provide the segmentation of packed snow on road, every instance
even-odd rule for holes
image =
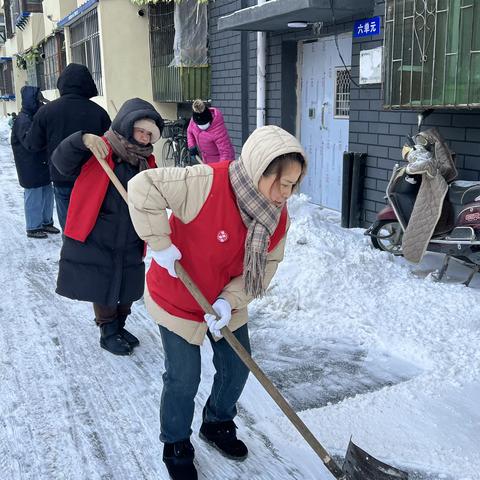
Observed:
[[[468,288],[461,284],[468,274],[464,267],[452,265],[444,282],[436,283],[430,273],[441,265],[441,257],[428,255],[420,265],[408,265],[403,259],[372,249],[361,229],[346,230],[339,227],[339,214],[310,204],[304,195],[296,195],[290,202],[291,223],[285,257],[265,297],[250,306],[250,326],[253,356],[328,451],[340,460],[350,439],[377,458],[409,472],[412,479],[478,480],[480,476],[480,337],[479,274]],[[26,238],[23,211],[23,189],[18,185],[5,120],[0,123],[1,265],[2,289],[0,343],[0,478],[11,480],[94,480],[169,479],[161,458],[158,411],[162,386],[163,356],[159,332],[140,301],[135,304],[130,329],[142,342],[131,357],[116,357],[99,348],[99,335],[90,305],[61,298],[55,292],[61,237],[52,235],[47,239]],[[248,444],[250,456],[241,464],[226,459],[197,437],[201,414],[214,374],[209,343],[202,346],[202,382],[197,398],[193,440],[200,477],[211,480],[244,479],[327,480],[332,478],[322,463],[251,375],[239,405],[238,436]]]

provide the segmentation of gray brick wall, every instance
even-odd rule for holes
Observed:
[[[384,195],[387,182],[394,165],[401,160],[401,149],[406,135],[416,132],[416,113],[409,111],[384,111],[381,85],[355,87],[351,84],[351,103],[349,145],[351,151],[368,153],[362,205],[362,222],[365,227],[375,219],[375,215],[385,204]],[[241,36],[239,32],[217,33],[217,18],[243,7],[255,4],[255,0],[217,0],[210,3],[209,12],[210,53],[212,65],[212,103],[222,108],[237,154],[241,151],[242,139],[242,108],[248,108],[248,132],[254,131],[256,122],[256,32],[248,33],[248,94],[244,94],[242,102],[240,74]],[[438,110],[427,119],[425,127],[436,126],[456,154],[456,161],[460,179],[480,180],[480,111]],[[282,97],[285,93],[285,87],[282,83],[282,42],[314,38],[309,30],[277,34],[269,33],[267,37],[267,110],[266,115],[267,123],[281,125],[286,112],[282,110]],[[352,77],[358,82],[360,50],[382,46],[383,39],[379,36],[352,40]],[[352,30],[353,22],[347,22],[336,26],[326,25],[321,29],[321,37]],[[385,6],[383,0],[376,0],[373,15],[383,15]],[[285,64],[283,68],[296,69],[296,64]],[[295,85],[291,85],[290,95],[295,95]]]
[[[410,111],[387,111],[382,108],[382,91],[380,85],[357,87],[351,84],[351,106],[349,148],[353,151],[368,153],[362,215],[364,227],[374,221],[376,213],[385,205],[384,195],[387,181],[395,164],[401,162],[401,148],[407,135],[417,132],[417,113]],[[459,179],[472,180],[480,180],[480,111],[444,110],[437,110],[425,120],[425,128],[436,126],[452,150],[456,152],[456,164],[459,171]],[[373,48],[382,45],[383,38],[365,37],[361,39],[354,39],[352,47],[352,77],[358,82],[358,73],[359,54],[361,50]],[[384,2],[378,2],[373,15],[382,15],[382,32],[383,26]]]

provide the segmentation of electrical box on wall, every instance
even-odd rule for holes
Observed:
[[[381,83],[382,77],[382,59],[383,47],[381,46],[376,48],[367,50],[362,50],[360,53],[359,80],[359,84],[372,84]]]

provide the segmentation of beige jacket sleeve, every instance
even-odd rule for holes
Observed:
[[[207,165],[197,165],[192,167],[182,168],[159,168],[146,170],[138,174],[128,182],[128,199],[130,215],[137,234],[155,251],[167,248],[171,245],[170,235],[171,231],[166,210],[170,209],[174,215],[184,223],[192,221],[197,215],[208,197],[213,181],[213,169]]]

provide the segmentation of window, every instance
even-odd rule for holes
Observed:
[[[349,118],[350,102],[350,71],[344,68],[340,68],[336,70],[335,100],[335,105],[334,116],[337,118]]]
[[[208,99],[210,94],[210,69],[208,65],[200,66],[173,66],[175,42],[175,9],[178,4],[174,2],[166,3],[161,2],[149,6],[150,48],[153,89],[154,100],[162,102],[184,102],[200,98]]]
[[[43,13],[42,0],[4,0],[4,10],[6,18],[7,28],[7,35],[9,39],[14,35],[15,27],[22,29],[27,25],[29,17],[31,13]]]
[[[10,98],[14,97],[14,91],[13,70],[12,61],[9,57],[9,59],[2,59],[0,66],[0,94],[3,99]]]
[[[6,36],[6,32],[5,17],[3,13],[0,13],[0,45],[5,43],[7,37]]]
[[[86,14],[79,20],[70,26],[71,50],[73,62],[87,66],[91,73],[97,87],[100,96],[103,94],[100,44],[97,10],[95,9]]]
[[[46,90],[55,89],[59,75],[65,67],[66,63],[66,54],[64,45],[64,36],[63,32],[59,32],[47,39],[44,45],[44,82]]]
[[[385,38],[385,63],[386,67],[385,86],[385,104],[389,107],[405,107],[416,108],[426,106],[442,107],[455,106],[480,106],[480,2],[476,0],[386,0]]]
[[[42,48],[38,47],[36,50],[36,54],[30,58],[26,59],[26,63],[27,81],[28,85],[39,87],[41,90],[45,90],[44,75],[44,61],[42,57]]]
[[[4,4],[3,8],[5,21],[6,34],[6,38],[9,39],[13,37],[14,31],[14,26],[12,22],[10,0],[4,0]]]

